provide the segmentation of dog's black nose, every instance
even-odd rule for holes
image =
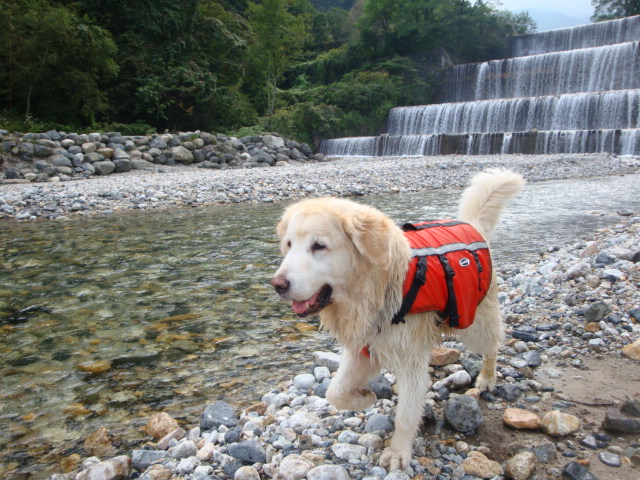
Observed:
[[[274,288],[277,293],[281,295],[287,292],[290,286],[290,282],[282,275],[277,275],[269,282]]]

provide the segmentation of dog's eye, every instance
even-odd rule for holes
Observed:
[[[320,251],[321,250],[325,250],[327,247],[323,244],[319,242],[314,242],[311,248],[312,252]]]
[[[286,242],[286,244],[287,248],[291,248],[291,242],[290,240]]]

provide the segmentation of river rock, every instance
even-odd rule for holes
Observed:
[[[282,461],[279,467],[278,474],[273,478],[276,480],[300,480],[304,479],[309,471],[314,467],[314,463],[296,454],[292,454],[285,457]]]
[[[505,473],[507,477],[513,480],[527,480],[531,477],[535,470],[537,462],[536,457],[533,453],[525,451],[516,455],[507,461],[505,465]]]
[[[193,162],[194,158],[193,153],[185,147],[181,146],[176,146],[171,149],[171,155],[177,162],[184,163],[189,163]]]
[[[604,421],[602,425],[605,430],[613,432],[636,433],[634,434],[640,433],[640,418],[629,417],[615,409],[609,408],[606,412]]]
[[[127,455],[122,455],[98,463],[76,475],[75,480],[116,480],[129,477],[131,466],[131,460]]]
[[[307,480],[351,480],[349,474],[345,468],[341,466],[337,465],[320,465],[310,470],[307,474]]]
[[[482,425],[484,421],[481,410],[477,402],[473,397],[466,395],[459,395],[449,399],[445,404],[444,413],[445,420],[456,430],[465,433],[473,432]]]
[[[537,429],[540,425],[540,418],[534,413],[523,409],[515,408],[506,408],[503,414],[503,421],[506,425],[516,429]]]
[[[235,480],[260,480],[260,476],[258,472],[254,467],[250,466],[243,466],[235,471],[233,478]]]
[[[145,429],[146,433],[156,439],[160,439],[169,433],[177,429],[179,424],[170,415],[165,412],[161,412],[150,419],[147,423]]]
[[[452,348],[441,346],[437,346],[433,351],[431,355],[430,364],[434,366],[442,366],[447,365],[458,362],[462,353],[459,350]]]
[[[228,445],[228,454],[244,463],[251,464],[259,462],[263,464],[266,460],[266,453],[264,447],[256,441],[250,440]]]
[[[206,407],[200,419],[200,428],[203,430],[209,430],[218,428],[221,425],[231,428],[237,425],[237,416],[235,411],[231,405],[223,401],[217,401]]]
[[[598,478],[589,471],[588,468],[575,461],[573,461],[566,465],[563,470],[563,477],[569,480],[598,480]]]
[[[97,161],[92,164],[95,170],[96,174],[101,175],[108,175],[114,172],[115,168],[115,164],[112,161],[106,160],[102,161]]]
[[[337,458],[351,462],[355,462],[357,461],[366,454],[366,448],[362,446],[345,443],[336,443],[332,445],[331,449],[334,454]]]
[[[382,431],[389,432],[393,430],[394,426],[392,421],[386,414],[376,413],[367,418],[365,427],[364,431],[367,433],[370,433]]]
[[[101,426],[88,437],[83,444],[83,448],[92,455],[99,456],[107,456],[116,453],[113,445],[112,444],[110,435],[107,429]]]
[[[449,390],[456,390],[472,384],[472,378],[466,370],[460,370],[448,376],[444,379],[434,383],[432,387],[433,391],[438,391],[443,387]]]
[[[468,455],[462,462],[462,466],[466,474],[485,479],[489,479],[495,476],[503,474],[503,470],[500,464],[487,458],[484,454],[478,451],[471,451]]]
[[[560,437],[569,435],[577,431],[580,427],[580,422],[578,418],[570,414],[563,413],[558,410],[552,410],[545,415],[540,422],[540,426],[544,432],[552,436]]]

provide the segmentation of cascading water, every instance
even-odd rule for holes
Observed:
[[[567,153],[609,152],[625,155],[640,155],[640,15],[611,21],[517,37],[511,41],[515,58],[455,66],[446,71],[443,94],[446,103],[391,109],[389,116],[389,133],[378,137],[360,137],[326,140],[321,145],[322,153],[334,156],[413,156],[447,154]],[[536,53],[524,57],[523,52]]]

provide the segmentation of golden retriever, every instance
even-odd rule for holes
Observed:
[[[377,398],[368,388],[368,381],[378,375],[382,365],[395,374],[398,397],[394,434],[379,463],[390,470],[407,470],[412,456],[413,442],[419,429],[426,395],[431,385],[428,367],[431,352],[441,341],[443,333],[456,334],[470,351],[483,354],[483,366],[475,385],[482,391],[494,389],[496,380],[496,355],[504,335],[497,295],[497,283],[493,272],[488,292],[477,308],[473,324],[464,330],[453,329],[438,321],[437,312],[407,315],[405,324],[392,324],[391,320],[402,304],[403,284],[411,256],[411,249],[400,228],[377,209],[345,199],[319,198],[300,201],[287,208],[277,227],[284,259],[270,283],[282,299],[291,301],[293,312],[302,317],[319,313],[322,327],[336,337],[343,347],[343,358],[327,392],[327,398],[336,408],[360,411],[372,405]],[[491,169],[476,175],[462,195],[459,210],[459,218],[475,227],[486,238],[494,231],[506,202],[521,190],[524,184],[522,176],[507,170]],[[371,356],[360,353],[367,345]]]

